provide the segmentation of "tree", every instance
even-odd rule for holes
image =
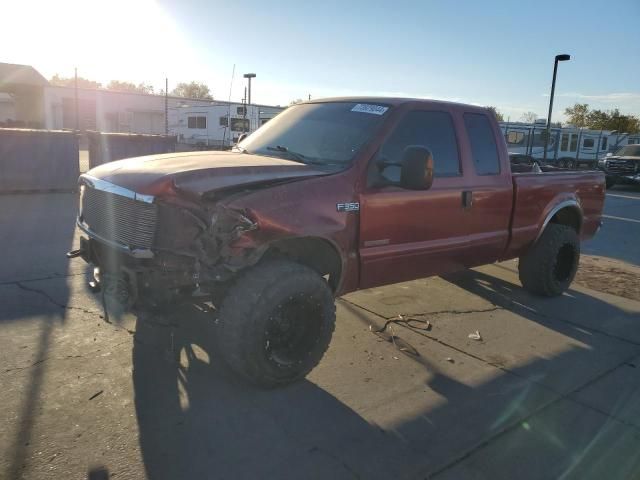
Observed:
[[[488,106],[487,109],[488,109],[494,113],[496,117],[499,122],[503,122],[504,120],[504,115],[500,112],[498,111],[496,107],[492,106]]]
[[[530,111],[525,113],[521,116],[521,121],[525,122],[526,123],[534,123],[538,116],[536,113]]]
[[[579,127],[586,127],[597,130],[602,129],[612,130],[616,128],[608,128],[611,118],[608,112],[603,111],[599,110],[594,110],[590,111],[587,111],[584,121]]]
[[[213,100],[209,87],[203,83],[193,81],[189,83],[182,82],[177,85],[172,92],[173,95],[181,97],[198,99],[202,99]]]
[[[594,130],[616,130],[622,133],[635,133],[640,132],[640,118],[632,115],[627,115],[621,114],[617,108],[610,110],[590,110],[588,104],[576,104],[572,107],[565,109],[565,113],[569,118],[569,123],[579,127],[588,128]]]
[[[57,74],[55,74],[49,81],[51,85],[60,86],[75,87],[75,77],[62,77]],[[96,89],[101,87],[103,85],[101,83],[78,76],[78,88],[89,88]]]
[[[304,102],[305,101],[300,98],[293,100],[289,103],[290,106],[299,104]]]
[[[571,124],[581,128],[587,126],[587,116],[589,113],[589,108],[588,104],[576,104],[572,107],[565,108],[565,114],[568,118],[568,122]]]
[[[143,93],[150,94],[154,93],[154,89],[152,85],[143,83],[136,85],[134,83],[125,81],[111,80],[106,87],[107,90],[133,92]]]
[[[612,111],[608,111],[610,118],[606,129],[614,129],[620,132],[631,133],[636,133],[640,132],[640,118],[630,115],[621,115],[617,108]]]

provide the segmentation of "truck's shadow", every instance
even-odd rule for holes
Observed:
[[[369,450],[372,467],[383,461],[376,449],[385,435],[335,398],[309,381],[304,381],[284,389],[263,392],[239,382],[221,367],[212,344],[211,314],[190,306],[184,306],[167,317],[190,317],[179,325],[161,325],[144,315],[139,316],[133,352],[135,403],[139,426],[140,443],[147,475],[151,479],[206,478],[352,478],[356,475],[347,462],[334,457],[335,443],[346,436],[356,440],[363,451]]]
[[[423,356],[416,359],[424,370],[427,387],[447,399],[438,406],[420,410],[393,428],[384,430],[371,423],[329,393],[307,380],[283,390],[261,391],[238,382],[221,367],[212,342],[212,314],[193,306],[184,306],[160,316],[165,320],[140,315],[133,352],[135,401],[141,450],[149,479],[200,478],[402,478],[426,475],[474,449],[490,436],[518,426],[527,414],[551,404],[546,415],[528,420],[527,431],[521,429],[515,441],[492,453],[495,462],[485,465],[480,478],[496,478],[501,474],[530,478],[554,477],[569,473],[570,478],[596,478],[605,472],[617,479],[640,473],[639,454],[632,439],[613,418],[591,410],[586,426],[567,432],[562,425],[568,414],[565,400],[558,400],[562,394],[542,384],[549,371],[569,371],[603,353],[590,332],[562,322],[544,322],[546,326],[580,341],[585,347],[571,347],[550,357],[538,357],[508,372],[496,370],[496,374],[480,384],[468,385],[437,370]],[[535,309],[520,305],[528,296],[515,285],[478,272],[470,272],[448,278],[451,282],[538,323],[542,321]],[[585,302],[612,318],[620,315],[617,308],[587,296],[577,294],[564,300],[573,309]],[[616,401],[619,409],[636,408],[640,400],[635,392],[620,392]],[[371,321],[358,308],[350,306],[353,314],[363,322]],[[538,462],[536,458],[549,458],[551,462]],[[597,456],[584,455],[597,450]],[[345,379],[351,374],[346,368]]]

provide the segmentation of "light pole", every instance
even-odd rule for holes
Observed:
[[[248,107],[251,103],[251,80],[256,77],[256,73],[247,73],[242,76],[248,80],[248,97],[245,89],[245,100],[246,100],[244,108],[244,117],[246,121]],[[252,128],[247,129],[250,131],[251,129]],[[242,122],[245,123],[247,122]]]
[[[256,74],[254,73],[247,73],[243,75],[243,77],[248,79],[248,100],[247,102],[249,106],[251,103],[251,79],[256,77]]]
[[[548,144],[550,133],[550,127],[554,97],[557,71],[558,66],[558,62],[563,61],[567,61],[571,59],[570,55],[566,54],[555,55],[553,75],[550,99],[547,122],[546,129],[544,149],[543,158],[543,163],[546,163],[547,157],[547,152]]]

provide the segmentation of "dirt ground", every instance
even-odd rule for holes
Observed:
[[[587,255],[582,255],[580,262],[580,266],[575,281],[576,283],[597,291],[623,297],[634,300],[640,300],[640,267],[612,259]]]

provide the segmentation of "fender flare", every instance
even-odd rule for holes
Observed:
[[[565,208],[571,208],[577,211],[579,215],[578,235],[580,233],[584,217],[582,209],[579,203],[574,199],[567,199],[557,204],[548,212],[536,237],[534,243],[538,241],[542,234],[553,217],[555,215],[561,210]]]

